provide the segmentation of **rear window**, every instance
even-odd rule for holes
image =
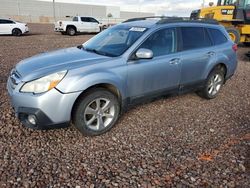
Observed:
[[[201,27],[182,27],[181,29],[183,45],[183,50],[188,50],[200,48],[205,47],[212,46],[212,43],[207,32],[205,28]]]
[[[216,29],[209,28],[208,30],[210,34],[213,41],[214,45],[217,45],[222,44],[227,42],[228,40],[225,36],[220,30]]]

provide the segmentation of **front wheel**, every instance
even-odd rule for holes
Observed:
[[[225,79],[225,71],[223,67],[216,67],[209,75],[206,82],[205,87],[199,92],[197,93],[201,96],[207,99],[212,99],[216,98],[216,97],[220,91],[224,83]]]
[[[21,36],[22,35],[22,31],[19,29],[16,28],[12,30],[12,35],[15,36]]]
[[[108,131],[114,126],[118,119],[120,112],[120,106],[117,97],[112,93],[104,89],[96,89],[89,92],[85,95],[79,100],[74,113],[73,121],[77,129],[83,134],[89,136],[95,136],[100,135]]]

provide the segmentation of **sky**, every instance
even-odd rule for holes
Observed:
[[[191,11],[200,8],[203,2],[203,0],[54,0],[57,2],[78,3],[91,4],[100,5],[104,5],[119,6],[121,11],[129,11],[148,12],[152,12],[156,14],[156,15],[177,16],[189,16]],[[209,2],[214,1],[214,2],[217,0],[205,0],[205,4],[208,5]],[[51,0],[43,0],[46,1],[53,1]]]

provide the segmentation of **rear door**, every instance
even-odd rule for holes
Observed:
[[[7,20],[1,19],[0,22],[0,34],[12,34],[12,30],[15,23],[13,21],[9,20]]]
[[[204,74],[209,63],[212,62],[216,61],[216,52],[213,46],[212,47],[212,42],[206,29],[202,27],[191,27],[187,26],[189,27],[181,27],[180,29],[180,33],[182,40],[182,45],[181,49],[182,53],[181,57],[182,57],[181,79],[180,84],[182,89],[199,86],[199,84],[203,84],[203,81],[205,81]]]

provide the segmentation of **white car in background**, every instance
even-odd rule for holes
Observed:
[[[63,34],[67,34],[71,36],[75,35],[77,33],[98,33],[100,32],[102,27],[100,22],[95,19],[96,18],[90,17],[74,16],[76,17],[73,17],[72,21],[59,21],[55,23],[55,32],[60,32]]]
[[[26,23],[23,23],[15,21],[8,19],[0,19],[0,35],[7,35],[20,36],[25,33],[29,32],[29,29]]]

